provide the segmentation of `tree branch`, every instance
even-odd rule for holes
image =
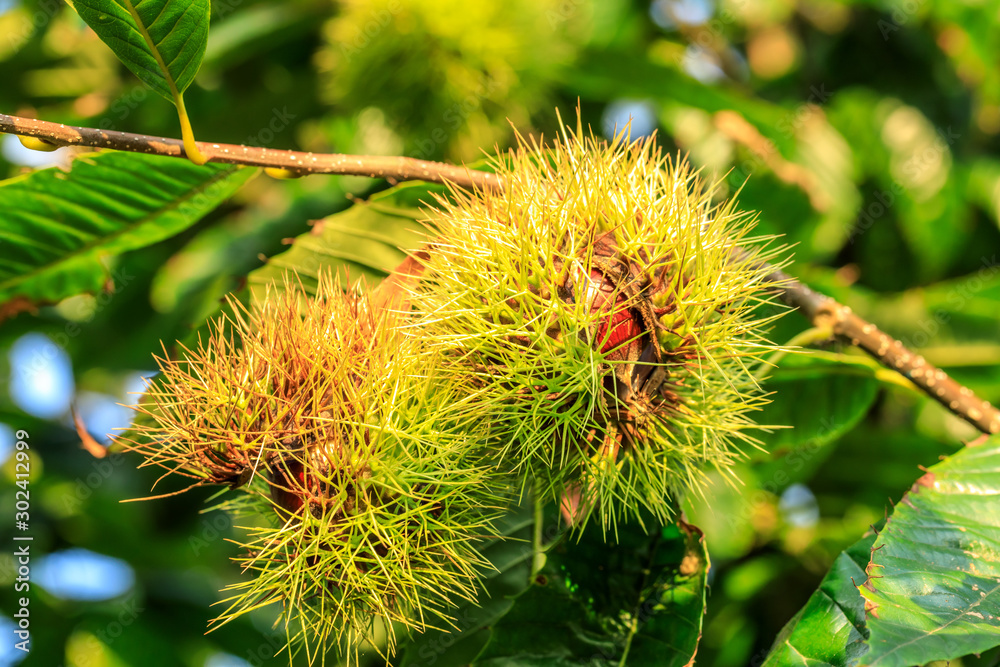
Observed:
[[[984,433],[990,434],[1000,432],[1000,410],[975,395],[971,390],[952,379],[943,371],[930,364],[921,356],[908,350],[900,341],[893,338],[830,297],[817,293],[779,269],[761,262],[761,266],[771,269],[766,279],[781,286],[781,299],[788,305],[796,308],[817,327],[828,327],[835,333],[872,356],[885,366],[898,372],[911,381],[931,397]]]
[[[261,167],[286,169],[301,174],[328,174],[353,175],[396,180],[421,180],[437,183],[449,182],[464,188],[489,189],[498,187],[500,181],[494,174],[441,163],[405,157],[367,156],[339,154],[321,154],[238,145],[197,142],[198,149],[212,162]],[[0,132],[38,138],[56,145],[83,146],[185,158],[182,140],[91,128],[79,127],[0,114]]]
[[[1000,411],[951,378],[903,345],[831,298],[816,292],[775,267],[762,262],[761,267],[769,269],[768,279],[776,285],[783,302],[801,311],[815,326],[828,326],[836,334],[866,351],[884,365],[899,372],[948,409],[985,433],[1000,433]],[[480,190],[503,188],[503,183],[496,175],[467,168],[404,157],[361,156],[338,154],[318,154],[238,145],[198,142],[198,147],[211,161],[250,166],[281,168],[304,174],[328,174],[357,175],[396,181],[421,180]],[[184,158],[181,140],[66,125],[0,114],[0,132],[38,138],[59,145],[70,145],[129,151]],[[428,255],[426,248],[407,258],[378,289],[377,298],[387,304],[402,303],[406,285],[419,278]]]

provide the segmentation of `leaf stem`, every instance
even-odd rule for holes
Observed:
[[[621,659],[619,660],[618,667],[626,667],[628,655],[630,651],[632,641],[638,630],[638,617],[633,614],[629,628],[628,634]]]
[[[168,85],[178,114],[186,156],[192,162],[198,165],[207,163],[209,158],[202,154],[195,141],[192,127],[183,102],[183,91],[178,89],[177,84],[147,28],[131,0],[124,0],[124,4],[131,15],[136,28],[140,33],[161,70]]]
[[[190,161],[198,165],[205,164],[211,159],[201,152],[195,140],[192,127],[189,118],[187,114],[182,95],[177,93],[175,97],[175,103],[181,128],[182,137],[185,154]]]
[[[639,588],[639,593],[632,613],[627,636],[625,642],[623,652],[618,664],[621,667],[625,667],[633,640],[638,631],[639,616],[645,601],[643,597],[643,593],[646,589],[649,583],[649,579],[651,568],[647,567],[643,569],[642,581]],[[662,540],[662,535],[657,535],[650,550],[649,561],[650,566],[653,562]]]

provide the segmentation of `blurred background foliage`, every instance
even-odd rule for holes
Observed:
[[[411,156],[468,163],[512,142],[514,133],[551,137],[579,102],[584,123],[607,136],[631,119],[633,136],[656,132],[667,150],[683,152],[728,194],[760,213],[760,229],[795,243],[792,273],[848,304],[991,401],[1000,400],[1000,7],[995,0],[487,0],[472,3],[450,0],[222,0],[214,3],[206,63],[185,98],[199,139],[279,148]],[[156,477],[125,455],[96,460],[80,449],[69,409],[73,401],[87,427],[98,439],[130,419],[125,408],[155,366],[152,355],[191,335],[215,311],[226,292],[243,290],[248,274],[319,220],[387,186],[368,178],[315,176],[288,183],[259,178],[189,231],[150,247],[107,259],[108,289],[17,314],[0,324],[0,458],[5,485],[13,479],[14,430],[28,430],[33,454],[33,653],[23,665],[240,667],[283,663],[265,613],[202,635],[220,587],[241,577],[231,562],[230,522],[221,512],[200,514],[207,491],[155,502],[118,504],[147,494]],[[802,606],[838,553],[861,537],[927,466],[975,435],[971,427],[853,354],[834,345],[823,355],[852,363],[837,396],[813,395],[808,367],[775,374],[769,386],[785,397],[768,416],[783,424],[806,416],[793,446],[774,436],[772,456],[756,455],[740,469],[744,487],[714,486],[707,501],[689,502],[689,519],[705,531],[712,562],[708,611],[697,665],[757,665],[783,624]],[[54,121],[156,135],[178,136],[173,108],[141,85],[61,0],[0,0],[0,111]],[[1,136],[0,177],[67,161],[69,150],[31,154],[9,136]],[[0,599],[4,610],[13,609],[14,563],[9,552],[0,554]],[[783,343],[807,326],[793,314],[778,323],[773,337]],[[15,664],[21,655],[3,644],[0,664]],[[13,517],[13,495],[3,494],[0,516]],[[824,401],[834,401],[821,420],[808,411]],[[0,631],[7,636],[12,619],[4,612]]]

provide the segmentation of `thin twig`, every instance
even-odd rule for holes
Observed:
[[[889,368],[898,372],[951,411],[985,433],[1000,433],[1000,410],[975,395],[971,390],[952,379],[943,371],[930,364],[921,356],[907,349],[902,342],[893,338],[830,297],[817,293],[781,270],[762,263],[761,266],[772,269],[766,279],[782,286],[780,297],[787,305],[797,308],[817,327],[828,327],[837,335],[859,347]]]
[[[784,302],[800,311],[817,327],[828,327],[837,335],[866,351],[884,365],[902,374],[951,411],[985,433],[1000,433],[1000,410],[983,400],[903,345],[831,298],[814,291],[782,271],[762,262],[761,267],[769,269],[768,280],[776,285]],[[420,180],[482,190],[503,188],[503,182],[496,175],[467,168],[411,158],[308,153],[238,145],[198,142],[199,148],[211,161],[252,166],[282,168],[305,174],[318,173],[367,176],[397,181]],[[66,125],[0,114],[0,132],[40,138],[54,144],[85,146],[185,158],[181,140]],[[419,278],[428,255],[424,249],[407,258],[380,287],[378,297],[389,303],[402,298],[406,285]]]
[[[463,167],[405,157],[322,154],[239,145],[197,142],[199,149],[212,162],[271,168],[282,168],[301,174],[328,174],[351,175],[398,180],[421,180],[437,183],[449,182],[464,188],[487,189],[498,187],[499,179],[493,174]],[[38,138],[57,145],[82,146],[185,158],[182,140],[114,131],[72,126],[32,119],[0,114],[0,132]]]

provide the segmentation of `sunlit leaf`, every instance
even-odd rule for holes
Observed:
[[[778,368],[769,375],[764,385],[765,390],[773,392],[770,402],[755,417],[759,424],[792,427],[776,429],[771,433],[758,436],[764,441],[766,450],[773,456],[785,456],[804,446],[821,446],[841,436],[855,426],[870,408],[877,394],[878,383],[870,366],[845,361],[835,362],[806,354],[785,356]]]
[[[860,588],[866,606],[870,652],[863,657],[863,664],[881,667],[903,667],[938,660],[948,660],[1000,646],[1000,503],[1000,436],[977,447],[967,447],[927,471],[898,504],[874,544],[866,582]]]
[[[165,98],[172,101],[190,85],[198,71],[207,45],[210,15],[210,0],[73,0],[72,4],[81,17],[135,75]]]
[[[868,649],[863,643],[865,632],[864,604],[855,584],[865,579],[864,571],[875,535],[871,534],[840,554],[818,588],[803,607],[787,624],[776,639],[763,667],[822,666],[845,667],[853,664]]]

